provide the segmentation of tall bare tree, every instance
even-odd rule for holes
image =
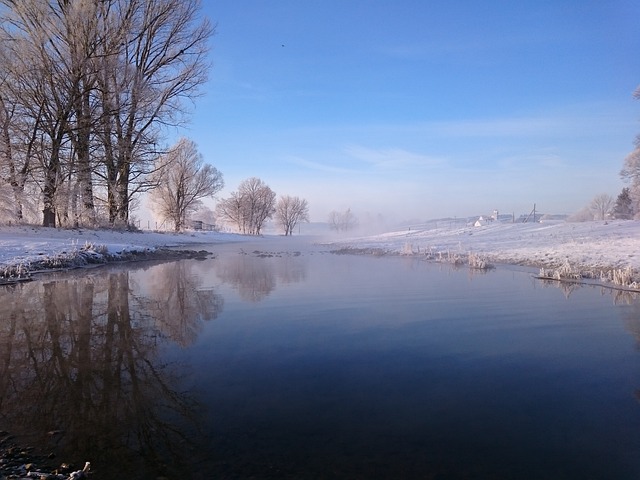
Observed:
[[[97,124],[96,112],[97,112],[95,91],[98,77],[97,61],[100,50],[100,45],[106,41],[103,26],[106,19],[101,16],[100,2],[86,1],[59,0],[65,20],[66,32],[65,40],[69,53],[70,70],[73,80],[71,86],[71,97],[73,101],[70,129],[69,133],[73,149],[72,162],[77,194],[71,197],[74,224],[78,225],[81,217],[90,224],[95,224],[93,180],[94,165],[91,160],[91,140]],[[79,198],[81,211],[78,211],[77,199]]]
[[[222,175],[217,169],[209,164],[205,164],[202,155],[198,152],[196,144],[190,140],[183,138],[161,158],[162,166],[158,168],[153,176],[158,186],[150,192],[150,198],[153,202],[154,208],[163,218],[172,221],[176,232],[184,228],[188,215],[196,210],[203,198],[212,197],[221,190],[224,185]]]
[[[623,168],[620,173],[622,178],[629,183],[629,198],[630,196],[632,210],[636,213],[636,219],[640,214],[640,136],[639,134],[635,141],[636,147],[625,159]]]
[[[309,221],[308,203],[307,201],[296,196],[294,197],[286,195],[279,198],[276,204],[275,211],[275,218],[277,223],[283,228],[285,236],[292,235],[295,227],[301,222]]]
[[[29,171],[29,164],[28,159],[24,161],[24,157],[20,153],[19,147],[22,139],[15,125],[19,118],[16,112],[17,105],[6,95],[7,91],[0,86],[0,189],[4,198],[4,216],[10,220],[22,221],[24,214],[24,189]]]
[[[154,185],[147,181],[158,153],[158,145],[162,127],[179,125],[186,119],[184,101],[198,97],[200,86],[206,81],[209,67],[207,60],[208,42],[214,31],[213,25],[208,20],[199,18],[200,0],[111,0],[115,7],[114,20],[110,25],[113,36],[102,57],[104,61],[99,81],[105,118],[100,131],[103,143],[106,185],[108,192],[110,221],[128,222],[130,200],[137,193],[148,190]]]
[[[625,158],[623,167],[620,173],[621,177],[626,181],[630,183],[629,194],[631,201],[631,207],[635,214],[635,218],[640,218],[640,134],[638,134],[634,141],[634,150]],[[633,96],[640,101],[640,85],[634,92]]]
[[[157,158],[164,127],[181,125],[186,119],[185,101],[192,100],[199,94],[199,88],[206,80],[209,66],[207,61],[208,41],[214,31],[213,25],[200,15],[200,0],[0,0],[0,13],[3,59],[10,59],[5,68],[11,81],[1,79],[3,99],[14,98],[24,125],[25,140],[33,132],[29,160],[37,159],[39,168],[30,170],[42,193],[43,225],[54,226],[57,218],[72,217],[75,224],[82,217],[92,219],[95,202],[95,175],[101,180],[96,187],[105,190],[110,222],[127,222],[132,199],[136,194],[154,186],[148,177]]]
[[[30,91],[22,86],[24,79],[18,76],[20,60],[14,56],[18,50],[6,31],[6,24],[0,30],[0,183],[10,186],[12,195],[7,205],[11,205],[12,212],[8,212],[7,219],[20,222],[35,211],[37,193],[33,191],[35,183],[29,180],[41,178],[42,168],[37,173],[35,167],[37,156],[41,157],[39,148],[42,143],[40,124],[41,113],[40,108],[34,110],[31,102],[25,103],[25,96],[28,101]],[[36,217],[30,217],[31,221]]]
[[[58,3],[33,0],[14,1],[1,0],[7,8],[3,12],[3,39],[11,62],[7,66],[12,80],[6,84],[12,89],[12,96],[20,102],[22,114],[30,118],[32,124],[38,124],[39,145],[37,155],[40,165],[44,226],[56,226],[56,194],[62,175],[62,165],[72,109],[71,87],[72,81],[69,66],[69,53],[62,40],[65,36],[64,16]]]

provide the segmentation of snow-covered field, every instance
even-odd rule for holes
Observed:
[[[430,254],[436,256],[458,255],[465,256],[471,253],[488,258],[491,262],[550,267],[558,267],[568,262],[573,266],[585,269],[620,269],[630,267],[636,271],[640,270],[640,221],[599,221],[579,223],[560,221],[550,221],[541,223],[508,223],[494,222],[481,226],[447,226],[424,230],[414,229],[392,232],[374,236],[345,239],[333,245],[347,247],[381,249],[388,252]]]
[[[374,249],[390,253],[413,254],[428,254],[436,259],[457,256],[467,257],[469,253],[485,258],[493,263],[506,263],[557,268],[569,262],[573,266],[584,269],[633,269],[636,273],[640,272],[640,221],[622,221],[571,223],[558,220],[540,223],[505,223],[495,222],[479,227],[446,224],[438,228],[410,229],[372,236],[351,238],[334,238],[324,242],[332,248]],[[197,244],[225,243],[258,239],[233,234],[210,232],[192,232],[180,234],[145,232],[141,233],[83,229],[69,230],[25,226],[15,227],[0,227],[0,276],[23,266],[28,270],[48,259],[48,267],[55,266],[55,259],[76,255],[98,261],[134,252],[152,251],[159,248],[183,246],[188,249],[198,249]]]

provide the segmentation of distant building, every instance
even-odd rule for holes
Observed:
[[[200,231],[218,231],[218,227],[214,224],[209,224],[199,220],[192,220],[191,225],[193,230]]]
[[[474,224],[475,227],[479,227],[487,225],[487,220],[485,220],[483,216],[480,216],[476,221]]]

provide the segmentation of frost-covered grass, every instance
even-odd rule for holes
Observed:
[[[480,227],[438,222],[439,228],[426,224],[373,236],[353,238],[334,238],[321,242],[337,253],[354,253],[376,255],[404,255],[481,269],[500,263],[533,266],[545,269],[547,278],[588,278],[612,284],[632,286],[640,282],[640,221],[623,221],[568,223],[560,220],[542,223],[506,223],[496,222]],[[0,274],[4,271],[6,277],[22,275],[40,262],[48,268],[98,261],[106,256],[126,258],[130,252],[142,252],[164,247],[251,241],[261,241],[260,238],[213,232],[190,232],[181,234],[100,230],[71,230],[16,226],[0,228]],[[280,241],[289,243],[293,239],[268,236],[262,241]]]
[[[0,272],[0,283],[4,283],[7,281],[18,281],[28,279],[30,278],[30,272],[28,268],[25,264],[20,263],[13,265],[6,265]]]
[[[493,264],[490,264],[486,256],[470,252],[468,255],[468,263],[470,267],[476,269],[485,270],[493,268]]]
[[[49,270],[75,268],[90,264],[103,263],[107,261],[109,255],[107,246],[85,242],[83,246],[78,246],[76,242],[72,242],[70,249],[46,255],[42,254],[30,261],[6,265],[0,272],[0,278],[6,282],[8,280],[24,280],[30,278],[31,273],[44,270]]]
[[[508,223],[494,222],[480,227],[455,225],[433,228],[427,225],[417,228],[405,229],[373,236],[335,240],[329,243],[338,248],[381,249],[390,254],[396,253],[423,256],[434,260],[460,265],[465,263],[474,269],[494,263],[525,265],[542,268],[546,278],[569,279],[595,279],[609,284],[635,288],[640,281],[640,221],[620,221],[572,223],[563,221],[552,221],[541,223]]]
[[[578,281],[583,279],[588,280],[597,280],[605,284],[633,290],[640,290],[640,278],[637,272],[629,266],[623,269],[613,269],[596,271],[588,269],[582,270],[566,261],[563,265],[558,268],[540,268],[539,277],[545,279]]]
[[[583,274],[573,266],[572,266],[567,259],[560,267],[556,268],[548,268],[540,267],[539,277],[559,280],[564,280],[568,279],[577,280],[583,278]]]
[[[466,254],[454,252],[450,250],[444,251],[433,252],[433,248],[427,248],[415,247],[412,243],[406,242],[400,250],[396,251],[378,248],[367,248],[345,247],[331,251],[336,254],[351,254],[380,256],[387,255],[392,255],[411,256],[442,263],[446,263],[457,266],[467,265],[471,268],[475,269],[484,270],[494,268],[485,255],[470,252]]]
[[[461,254],[449,251],[444,252],[440,251],[434,258],[439,262],[452,264],[453,265],[459,266],[464,264],[464,260]]]
[[[632,267],[628,267],[624,269],[615,269],[608,272],[602,272],[601,277],[602,280],[613,283],[615,285],[619,285],[624,286],[635,289],[640,289],[640,282],[637,273],[633,271]]]
[[[640,221],[620,221],[573,223],[561,221],[552,221],[543,223],[506,223],[496,222],[480,227],[454,225],[445,227],[404,230],[365,237],[336,239],[326,242],[337,248],[349,247],[362,249],[367,248],[382,249],[390,253],[410,252],[420,255],[430,254],[435,257],[449,253],[461,255],[470,252],[490,258],[492,262],[559,268],[567,258],[572,265],[595,269],[625,268],[629,265],[636,270],[640,269]]]
[[[243,237],[232,234],[223,234],[215,232],[189,232],[181,234],[148,232],[138,232],[98,229],[67,229],[47,228],[24,225],[22,226],[0,226],[0,279],[8,280],[25,279],[34,271],[76,267],[119,259],[130,259],[133,255],[149,253],[158,248],[183,246],[187,245],[220,243],[245,241]]]

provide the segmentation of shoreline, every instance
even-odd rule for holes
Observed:
[[[563,264],[528,261],[516,261],[505,259],[497,254],[453,253],[449,251],[433,252],[396,251],[377,247],[373,248],[360,248],[343,245],[339,248],[329,252],[338,255],[361,255],[377,257],[388,256],[414,258],[437,264],[446,264],[458,267],[466,267],[471,270],[486,271],[499,267],[516,266],[532,269],[532,274],[534,278],[541,280],[595,286],[632,293],[640,293],[640,272],[629,267],[625,269],[608,266],[593,268],[584,265],[572,264],[567,258]],[[536,275],[535,270],[540,271]]]
[[[63,462],[57,461],[55,453],[43,454],[35,451],[35,447],[19,445],[13,441],[15,437],[6,431],[0,429],[0,480],[14,479],[19,480],[24,480],[36,478],[43,480],[78,480],[88,478],[88,473],[91,465],[86,461],[83,468]],[[51,436],[57,432],[50,432]]]
[[[470,225],[434,228],[430,224],[414,226],[404,230],[364,237],[344,238],[331,242],[331,247],[348,253],[367,252],[376,255],[402,255],[423,257],[446,263],[480,265],[489,263],[520,266],[539,269],[543,275],[557,279],[568,278],[602,279],[615,285],[621,281],[635,289],[640,287],[640,222],[631,220],[617,220],[573,223],[562,221],[551,221],[542,223],[504,223],[496,221],[479,227]]]
[[[435,228],[430,224],[416,225],[404,230],[360,237],[330,236],[302,236],[286,237],[279,235],[252,236],[215,232],[189,231],[181,233],[75,229],[56,229],[32,226],[0,226],[0,284],[8,284],[31,280],[34,276],[42,273],[92,267],[107,264],[152,260],[167,261],[183,258],[195,258],[209,254],[199,249],[204,245],[239,243],[288,242],[292,237],[323,246],[337,253],[354,254],[414,256],[445,263],[464,264],[480,269],[489,264],[500,264],[539,269],[540,276],[555,279],[597,279],[614,286],[626,286],[636,291],[640,284],[640,222],[628,220],[570,223],[562,221],[539,223],[507,223],[495,222],[477,228],[471,225]]]
[[[91,269],[109,265],[133,263],[148,261],[172,261],[184,259],[203,259],[213,254],[204,250],[195,250],[164,248],[159,248],[153,250],[131,251],[121,255],[104,255],[97,259],[80,255],[69,258],[67,262],[60,265],[46,261],[42,264],[31,265],[21,268],[16,273],[9,276],[0,275],[0,287],[34,280],[36,276],[47,274],[83,269]]]
[[[189,232],[181,233],[120,231],[103,229],[61,229],[25,225],[21,226],[0,226],[0,284],[9,284],[32,280],[38,274],[82,268],[90,268],[106,264],[153,260],[168,260],[203,256],[208,253],[200,250],[202,245],[208,245],[244,241],[240,235],[211,232]]]

